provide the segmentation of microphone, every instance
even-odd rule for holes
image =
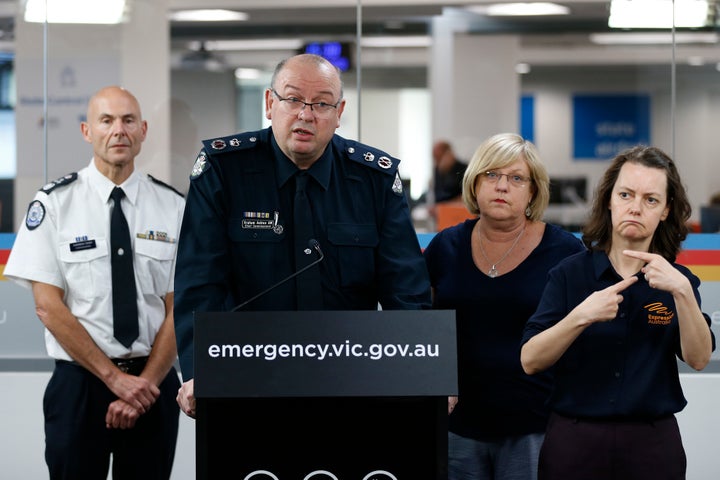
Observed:
[[[253,301],[269,292],[279,286],[292,279],[321,262],[325,258],[318,241],[314,239],[309,239],[308,246],[318,254],[318,258],[309,264],[300,269],[252,297],[243,302],[232,309],[231,312],[238,311]]]

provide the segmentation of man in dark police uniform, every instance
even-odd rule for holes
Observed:
[[[339,71],[321,56],[303,54],[282,61],[274,72],[270,88],[265,91],[266,117],[273,122],[269,129],[205,141],[191,173],[185,213],[179,241],[175,285],[175,326],[184,383],[178,394],[178,404],[187,415],[195,417],[193,354],[193,312],[243,310],[375,310],[379,305],[384,309],[428,309],[431,303],[429,278],[397,170],[399,161],[382,151],[336,135],[345,104]],[[291,281],[279,282],[300,271]]]

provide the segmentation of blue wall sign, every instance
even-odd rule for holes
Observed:
[[[573,96],[573,110],[574,160],[605,160],[613,157],[620,151],[639,144],[650,145],[650,95],[626,94],[592,94]]]
[[[530,95],[522,95],[520,102],[520,134],[524,139],[534,143],[534,97]]]

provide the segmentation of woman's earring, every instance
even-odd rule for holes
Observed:
[[[528,205],[525,210],[525,216],[529,218],[532,214],[532,209],[531,211],[530,205]]]

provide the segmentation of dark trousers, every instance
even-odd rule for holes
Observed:
[[[45,420],[46,449],[45,454],[51,480],[103,480],[107,478],[111,455],[113,480],[169,480],[174,459],[179,421],[179,408],[175,400],[180,383],[174,367],[160,386],[161,394],[150,410],[139,418],[133,429],[106,429],[105,418],[108,405],[117,398],[99,379],[79,365],[67,362],[58,362],[45,391],[43,405]]]
[[[591,421],[569,418],[553,413],[549,421],[544,442],[540,452],[538,476],[540,480],[684,480],[686,471],[686,458],[676,418],[672,416],[652,421]]]

